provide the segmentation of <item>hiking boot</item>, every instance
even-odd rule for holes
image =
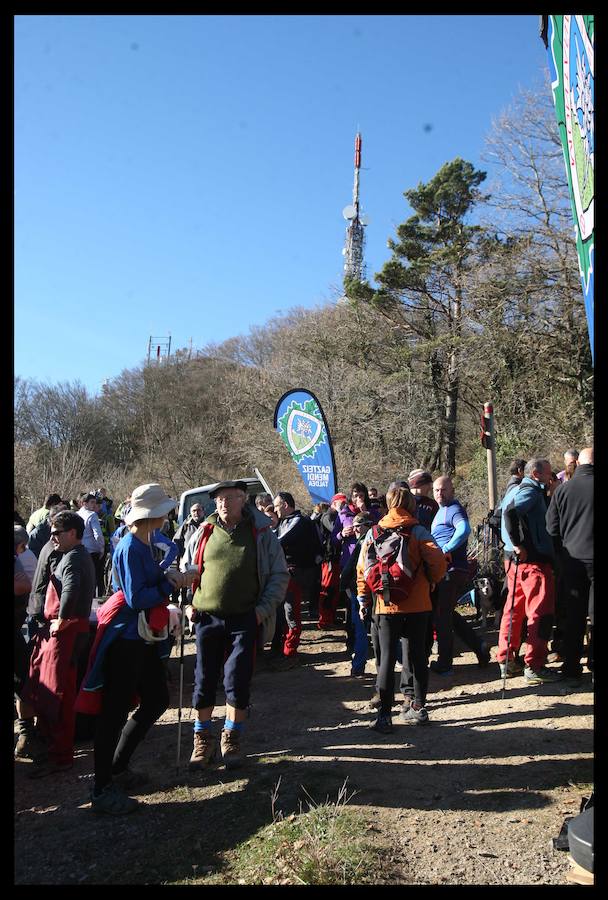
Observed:
[[[381,698],[379,692],[376,690],[368,704],[371,709],[379,709],[381,705]]]
[[[390,715],[379,714],[376,720],[369,726],[371,730],[374,730],[382,734],[389,734],[394,732],[394,729]]]
[[[400,721],[406,724],[424,725],[429,724],[429,718],[427,710],[423,707],[417,707],[412,703],[406,711],[401,710],[400,717]]]
[[[430,671],[434,672],[435,674],[448,677],[454,674],[452,666],[448,667],[442,666],[439,665],[438,661],[432,661],[429,666]]]
[[[43,762],[47,757],[47,745],[43,738],[35,731],[26,730],[20,733],[14,749],[14,756],[18,759],[30,759],[36,762]]]
[[[485,641],[481,641],[480,649],[476,654],[478,662],[478,666],[481,668],[486,668],[489,664],[491,658],[490,649]]]
[[[239,767],[243,762],[240,745],[240,731],[236,729],[223,729],[221,733],[221,739],[220,744],[222,759],[227,769],[231,769]]]
[[[526,666],[524,670],[524,676],[526,684],[531,685],[536,685],[546,683],[553,683],[559,681],[560,677],[559,673],[542,666],[539,670],[533,670],[529,667]]]
[[[135,798],[128,797],[115,782],[111,782],[96,796],[93,790],[91,793],[91,806],[94,813],[116,816],[129,814],[137,809],[140,804]]]
[[[127,768],[120,773],[112,773],[112,781],[122,789],[127,790],[144,785],[149,781],[149,777],[144,773]]]
[[[217,739],[213,734],[209,728],[204,730],[194,732],[194,741],[192,754],[189,763],[189,770],[198,770],[206,768],[216,761],[217,755]]]

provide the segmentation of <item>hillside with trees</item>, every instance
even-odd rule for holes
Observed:
[[[272,423],[276,401],[289,388],[309,387],[321,401],[331,431],[340,488],[357,479],[384,490],[391,479],[419,465],[455,476],[459,498],[467,502],[474,521],[487,513],[486,461],[479,437],[483,401],[494,402],[500,492],[512,456],[547,455],[560,468],[564,449],[593,443],[593,373],[561,146],[549,91],[544,85],[538,92],[524,91],[493,125],[487,141],[486,159],[498,176],[490,183],[486,173],[461,158],[446,162],[428,183],[410,187],[403,193],[411,212],[388,240],[388,257],[372,283],[345,283],[345,300],[314,309],[291,309],[250,332],[191,352],[182,349],[161,365],[141,365],[125,371],[108,383],[100,396],[92,396],[78,382],[50,385],[15,378],[15,484],[23,513],[38,506],[49,488],[70,498],[83,488],[103,485],[118,503],[139,483],[158,480],[173,495],[204,482],[251,474],[257,465],[274,490],[290,490],[305,510],[311,503]]]

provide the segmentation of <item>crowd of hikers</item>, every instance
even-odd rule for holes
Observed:
[[[563,470],[556,474],[547,458],[514,459],[503,499],[478,528],[475,553],[466,508],[456,497],[453,479],[418,468],[392,482],[383,494],[361,482],[303,514],[288,491],[249,497],[244,481],[221,481],[210,494],[216,508],[211,512],[195,501],[178,528],[175,501],[157,483],[139,485],[116,509],[104,488],[85,492],[69,501],[52,492],[25,523],[15,504],[14,582],[16,759],[30,761],[29,778],[52,776],[72,769],[77,719],[93,723],[94,775],[90,806],[98,814],[123,815],[139,807],[132,790],[147,776],[129,765],[136,748],[169,704],[167,659],[177,638],[192,634],[196,650],[192,707],[195,713],[190,770],[203,770],[220,760],[228,769],[240,765],[253,673],[263,663],[279,671],[297,664],[303,614],[321,630],[344,630],[351,678],[362,679],[373,657],[376,677],[369,708],[375,710],[371,728],[384,735],[394,731],[394,707],[402,724],[428,725],[427,695],[430,671],[443,688],[454,683],[454,634],[474,653],[481,669],[491,664],[491,647],[460,611],[462,598],[473,597],[485,621],[489,603],[500,619],[495,660],[501,680],[521,675],[530,687],[559,681],[561,689],[574,690],[583,684],[583,664],[593,673],[593,449],[565,451]],[[225,695],[225,717],[219,736],[214,730],[213,713],[221,680]]]

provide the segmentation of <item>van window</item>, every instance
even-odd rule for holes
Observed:
[[[209,497],[207,490],[202,492],[196,492],[189,494],[184,499],[184,503],[183,518],[184,520],[189,516],[191,508],[197,502],[201,504],[203,508],[205,518],[213,513],[216,508],[215,501]],[[248,500],[253,506],[256,495],[265,490],[259,481],[247,485]]]

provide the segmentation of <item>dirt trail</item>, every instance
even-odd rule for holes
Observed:
[[[374,676],[353,680],[341,630],[320,633],[310,621],[304,627],[298,666],[277,672],[262,660],[254,679],[251,716],[245,730],[246,767],[228,774],[223,767],[201,774],[186,771],[192,743],[191,719],[186,708],[182,737],[182,769],[176,773],[178,661],[172,658],[171,707],[152,730],[133,762],[152,777],[146,793],[136,794],[145,806],[130,817],[113,820],[95,818],[88,804],[92,755],[91,743],[79,744],[76,765],[70,773],[34,782],[26,777],[29,762],[15,763],[15,880],[17,884],[171,883],[189,878],[199,880],[221,868],[223,855],[272,820],[271,794],[280,780],[275,807],[286,815],[297,811],[308,793],[317,801],[335,797],[345,780],[355,795],[349,805],[362,810],[371,838],[382,846],[387,858],[382,883],[447,884],[564,884],[569,865],[566,854],[550,847],[566,815],[577,814],[581,797],[592,781],[593,695],[590,685],[567,695],[557,684],[528,689],[521,678],[508,680],[506,697],[502,701],[496,663],[482,671],[469,651],[456,657],[453,687],[438,691],[438,677],[431,675],[428,707],[432,723],[427,728],[397,724],[394,735],[383,736],[369,730]],[[190,697],[194,645],[186,640],[185,697]]]

